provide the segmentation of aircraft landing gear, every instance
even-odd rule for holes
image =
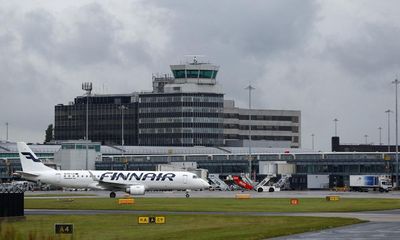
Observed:
[[[189,191],[186,191],[186,196],[185,194],[186,198],[188,198],[190,197]]]
[[[116,193],[115,192],[111,192],[109,196],[111,197],[109,198],[115,198],[116,197]]]

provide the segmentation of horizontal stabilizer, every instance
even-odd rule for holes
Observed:
[[[37,174],[29,173],[21,171],[16,171],[15,173],[16,175],[20,175],[22,177],[27,176],[32,177],[36,177],[40,175]]]

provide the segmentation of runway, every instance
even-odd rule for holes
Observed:
[[[148,211],[126,210],[72,210],[50,209],[25,209],[25,214],[28,215],[86,215],[109,214],[161,214],[166,215],[170,214],[189,215],[226,215],[259,216],[298,216],[331,217],[357,218],[363,220],[377,222],[396,222],[400,223],[400,210],[375,211],[361,212],[336,212],[300,213],[276,212],[220,212],[216,211],[210,212],[202,212],[190,211],[186,212],[176,211]]]
[[[251,195],[251,198],[323,198],[329,195],[337,195],[343,198],[400,198],[400,191],[393,191],[388,193],[372,192],[346,192],[324,191],[289,191],[271,192],[273,193],[265,192],[260,193],[253,191],[211,191],[205,190],[207,191],[193,191],[189,193],[192,198],[234,198],[237,193],[246,193]],[[85,198],[102,197],[109,197],[109,191],[39,191],[35,192],[26,192],[25,197],[33,198],[39,194],[41,199],[43,194],[53,194],[51,195],[65,194],[72,195],[64,197],[81,197]],[[135,196],[135,198],[185,198],[185,191],[172,191],[158,192],[148,192],[144,195]],[[117,192],[117,197],[122,197],[126,195],[125,193]],[[93,196],[72,196],[76,194],[89,194]],[[53,196],[59,198],[59,196]]]
[[[303,239],[312,240],[324,240],[328,239],[332,240],[336,239],[338,240],[347,239],[358,240],[371,239],[375,240],[386,239],[398,239],[400,235],[399,222],[370,222],[368,223],[357,224],[349,226],[330,229],[314,232],[299,234],[276,238],[271,239],[278,240],[305,240]]]

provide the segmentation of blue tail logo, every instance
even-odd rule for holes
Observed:
[[[22,154],[28,159],[30,159],[35,162],[42,162],[37,158],[35,158],[35,157],[32,153],[28,152],[21,152],[21,154]]]

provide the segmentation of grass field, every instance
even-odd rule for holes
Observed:
[[[0,240],[27,239],[33,240],[38,239],[73,239],[69,236],[61,238],[55,237],[54,230],[54,223],[74,223],[74,240],[81,239],[109,240],[116,239],[191,239],[195,240],[224,239],[263,239],[271,237],[286,235],[335,227],[362,222],[357,219],[339,218],[297,217],[264,217],[242,216],[178,215],[166,215],[166,224],[150,225],[137,224],[137,219],[138,215],[128,215],[99,215],[81,216],[77,215],[73,216],[69,215],[61,216],[27,216],[26,221],[3,223],[0,228]]]
[[[136,203],[132,205],[117,205],[117,199],[101,198],[76,198],[72,199],[25,199],[25,208],[30,209],[96,209],[107,210],[111,209],[128,210],[142,210],[165,211],[216,211],[239,212],[243,211],[254,212],[348,212],[395,209],[400,208],[400,199],[357,199],[343,198],[338,201],[327,201],[323,198],[299,198],[300,205],[290,205],[290,199],[268,198],[240,199],[212,198],[203,199],[199,198],[135,198]]]
[[[50,194],[26,194],[26,192],[24,196],[29,198],[30,197],[68,197],[85,196],[97,196],[96,194],[78,193],[68,193]]]

